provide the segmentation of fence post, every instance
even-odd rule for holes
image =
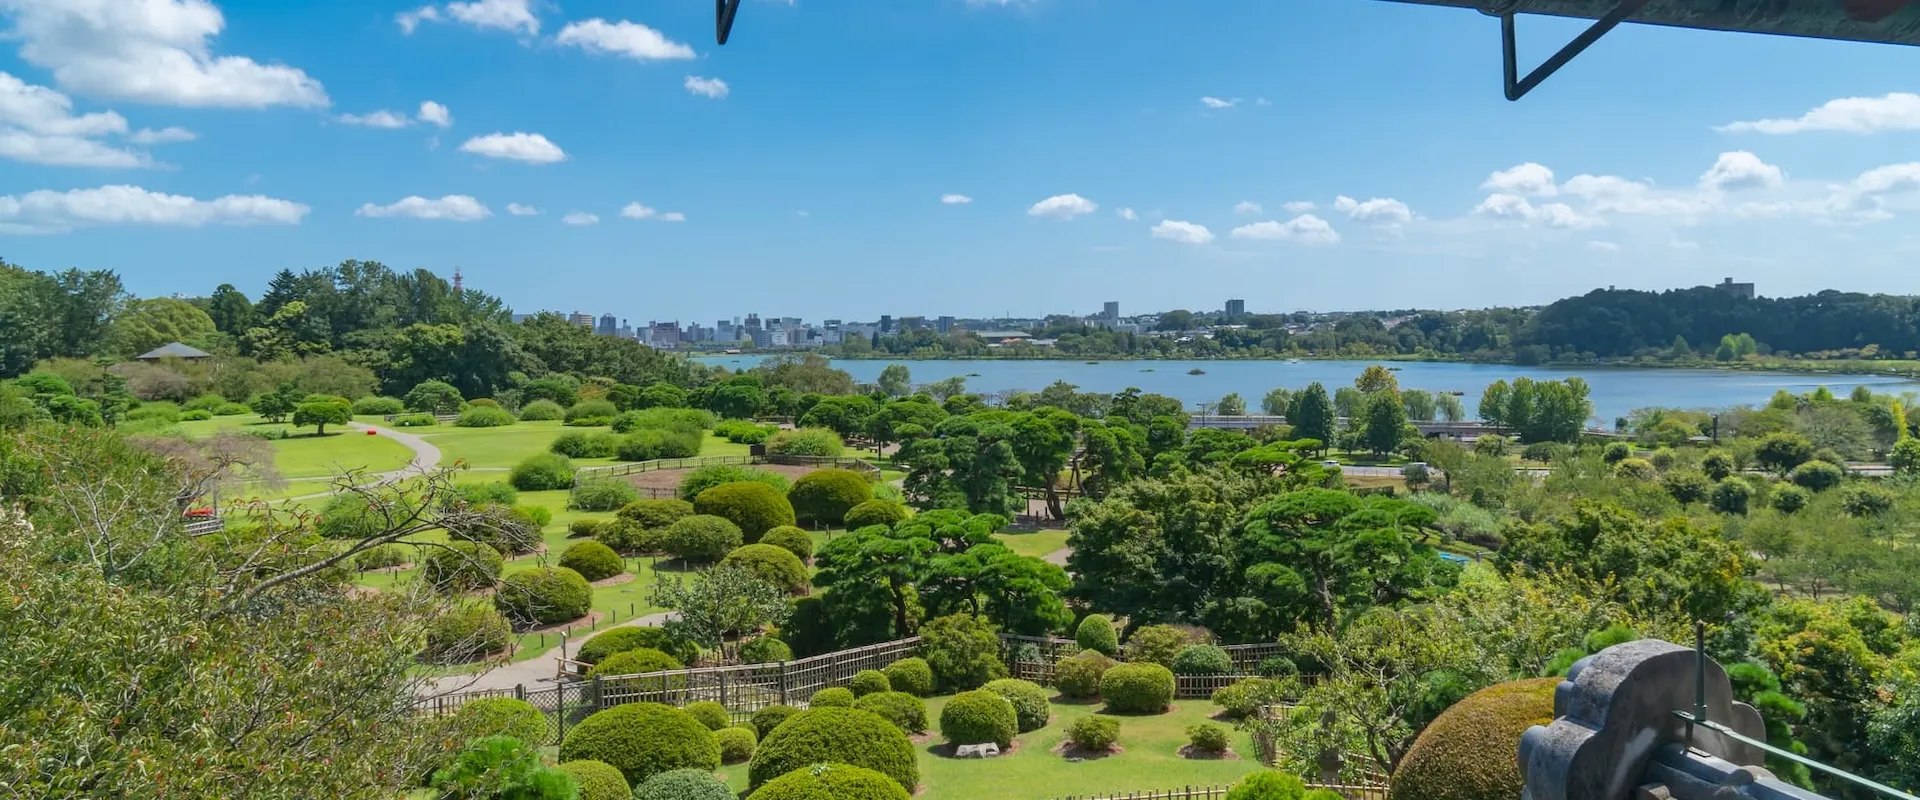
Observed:
[[[515,699],[525,701],[526,697],[526,692],[524,684],[516,684],[514,692],[515,692]]]
[[[788,662],[784,660],[779,662],[779,691],[780,703],[783,705],[791,705],[789,694]]]

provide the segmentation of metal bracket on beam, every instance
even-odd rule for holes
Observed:
[[[1648,0],[1620,0],[1615,9],[1601,18],[1523,78],[1518,77],[1515,13],[1509,12],[1500,14],[1502,39],[1505,95],[1509,101],[1517,101],[1629,17],[1637,13],[1647,4]]]
[[[718,45],[725,45],[728,41],[730,34],[741,0],[716,0],[716,37]]]

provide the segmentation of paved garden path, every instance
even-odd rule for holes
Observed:
[[[362,435],[367,431],[373,431],[374,435],[383,436],[408,448],[414,454],[410,463],[399,469],[362,476],[363,485],[378,486],[387,484],[406,478],[425,474],[438,467],[442,459],[441,451],[423,437],[383,427],[357,422],[349,422],[346,426]],[[301,500],[328,496],[336,492],[330,490],[288,498],[292,500]]]
[[[423,693],[429,696],[451,693],[512,688],[520,684],[530,689],[547,687],[556,682],[558,674],[557,658],[574,658],[582,643],[598,632],[626,626],[659,626],[671,618],[673,612],[662,612],[635,618],[599,631],[579,631],[579,635],[570,635],[566,643],[532,658],[507,664],[481,673],[455,675],[434,679],[423,686]]]

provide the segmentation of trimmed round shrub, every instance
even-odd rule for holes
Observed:
[[[1190,645],[1179,652],[1173,660],[1172,669],[1176,675],[1223,675],[1232,674],[1234,669],[1232,659],[1224,649],[1213,645]]]
[[[643,499],[631,502],[620,508],[616,513],[617,517],[628,520],[649,529],[664,528],[684,518],[692,516],[696,513],[692,504],[687,501],[671,498]]]
[[[511,621],[526,626],[567,622],[585,616],[591,608],[592,587],[580,573],[563,567],[534,567],[505,575],[494,595],[495,606]]]
[[[935,675],[937,685],[950,690],[965,690],[978,688],[995,679],[1007,677],[1007,667],[1000,657],[1000,639],[985,621],[967,614],[954,614],[929,620],[921,627],[922,653]]]
[[[817,691],[810,699],[809,704],[810,708],[851,708],[856,698],[852,691],[844,687],[829,687]]]
[[[580,401],[567,409],[564,415],[564,419],[567,425],[588,427],[610,425],[613,419],[619,413],[613,402],[597,399]]]
[[[611,654],[602,659],[589,670],[586,677],[631,675],[684,669],[684,664],[667,653],[648,647],[637,647]]]
[[[243,403],[231,402],[220,404],[211,412],[217,417],[238,416],[252,413],[250,408]]]
[[[695,769],[679,769],[657,774],[634,787],[633,800],[738,800],[737,794],[709,770]]]
[[[696,562],[715,562],[742,545],[743,534],[736,525],[725,518],[709,515],[694,515],[682,519],[667,527],[660,537],[660,547],[673,557]]]
[[[377,396],[369,396],[353,401],[352,406],[354,415],[396,415],[402,413],[406,410],[403,401],[397,398]]]
[[[463,738],[470,739],[496,735],[508,736],[536,746],[546,743],[550,736],[549,722],[545,714],[529,703],[520,699],[500,697],[468,701],[460,706],[453,719],[453,725]]]
[[[1815,492],[1823,491],[1840,485],[1846,476],[1843,468],[1833,463],[1816,460],[1803,463],[1793,469],[1789,478],[1794,484]]]
[[[1634,457],[1630,457],[1614,463],[1612,469],[1615,476],[1634,480],[1649,481],[1658,477],[1658,470],[1652,463],[1645,459]]]
[[[925,659],[910,657],[890,664],[882,670],[888,680],[892,690],[920,697],[932,695],[934,684],[932,671]]]
[[[572,776],[579,788],[578,800],[631,800],[634,795],[624,775],[616,768],[603,762],[583,759],[558,764],[558,769]]]
[[[914,695],[896,691],[887,691],[860,696],[855,702],[854,708],[871,712],[885,718],[906,733],[917,734],[927,731],[928,720],[924,702]]]
[[[569,522],[567,526],[570,538],[590,538],[595,537],[606,522],[590,518],[580,518]]]
[[[1009,701],[1015,709],[1019,733],[1024,733],[1043,728],[1050,720],[1050,707],[1047,690],[1037,684],[1025,680],[1008,678],[990,682],[982,688],[1000,695]]]
[[[630,703],[596,712],[580,722],[568,732],[560,748],[559,756],[562,761],[585,759],[602,761],[620,770],[630,784],[642,783],[654,775],[677,769],[700,769],[711,772],[720,766],[719,746],[713,733],[688,714],[665,705],[654,703]]]
[[[357,554],[353,560],[355,569],[362,571],[384,569],[401,566],[410,562],[412,555],[408,547],[398,544],[385,544],[366,549]]]
[[[843,521],[852,508],[873,498],[872,483],[862,474],[847,469],[819,469],[806,474],[795,481],[787,496],[796,517],[801,521],[831,524]]]
[[[857,698],[873,694],[893,691],[888,678],[882,671],[868,669],[857,672],[850,681],[849,688]]]
[[[1261,707],[1278,694],[1279,683],[1265,678],[1248,678],[1216,690],[1211,697],[1211,702],[1222,709],[1223,715],[1229,719],[1243,719],[1257,713]]]
[[[1204,637],[1196,638],[1191,630],[1167,624],[1157,624],[1138,628],[1128,640],[1125,648],[1126,660],[1132,662],[1150,662],[1171,668],[1175,656],[1188,645],[1205,642]]]
[[[464,399],[458,389],[445,382],[437,380],[426,380],[416,385],[405,394],[403,400],[408,410],[432,414],[451,414],[459,411]]]
[[[1245,777],[1228,792],[1226,800],[1304,800],[1306,790],[1301,779],[1293,775],[1271,771],[1252,773]]]
[[[770,471],[731,465],[710,465],[696,468],[683,476],[677,489],[680,499],[691,502],[702,492],[715,486],[737,482],[754,482],[765,483],[784,496],[789,487],[789,482],[784,475]]]
[[[822,708],[800,712],[778,726],[760,741],[749,768],[750,788],[755,789],[780,776],[818,764],[844,764],[870,769],[885,775],[908,791],[917,786],[919,777],[915,748],[905,734],[887,720],[873,713],[849,708]]]
[[[624,461],[649,461],[659,459],[688,458],[698,455],[701,442],[701,434],[667,430],[647,429],[635,431],[618,439],[613,456]]]
[[[1114,666],[1106,671],[1100,682],[1100,694],[1110,712],[1156,714],[1166,711],[1173,698],[1175,679],[1173,672],[1164,666],[1148,663],[1122,663]]]
[[[392,421],[392,425],[399,428],[420,427],[430,427],[438,425],[438,421],[432,414],[422,413],[412,413],[396,416]]]
[[[1746,514],[1754,493],[1752,488],[1747,482],[1736,477],[1731,477],[1720,480],[1709,493],[1709,504],[1714,510],[1722,513],[1742,515]]]
[[[765,444],[768,453],[779,455],[834,457],[840,456],[844,446],[841,437],[832,430],[821,428],[804,428],[795,430],[782,430],[770,437]]]
[[[511,625],[499,612],[490,606],[479,603],[470,603],[451,610],[433,620],[427,628],[423,657],[430,662],[442,664],[465,663],[507,650],[512,640]]]
[[[554,453],[571,458],[613,458],[617,453],[620,442],[620,438],[604,432],[575,430],[564,432],[549,445],[549,450]]]
[[[778,547],[792,553],[804,562],[810,560],[813,555],[813,543],[811,537],[803,530],[794,526],[780,526],[767,531],[761,538],[759,543]]]
[[[734,565],[745,569],[761,580],[790,593],[804,593],[810,585],[810,578],[805,564],[794,554],[785,549],[766,543],[742,545],[729,553],[721,560],[721,565]]]
[[[774,704],[755,711],[751,718],[751,724],[760,740],[765,740],[770,733],[780,724],[791,717],[800,713],[800,709],[782,704]]]
[[[466,484],[457,487],[459,498],[470,505],[477,506],[491,504],[511,506],[518,502],[518,491],[506,481],[493,481],[484,483]]]
[[[1080,750],[1091,752],[1109,752],[1117,742],[1120,729],[1120,722],[1112,717],[1097,715],[1087,715],[1074,720],[1067,728],[1067,741]]]
[[[1300,669],[1293,659],[1285,655],[1276,654],[1262,659],[1255,667],[1255,674],[1270,678],[1300,675]]]
[[[741,663],[753,664],[770,663],[791,660],[793,656],[790,646],[776,635],[760,635],[740,645],[738,652]]]
[[[875,525],[892,526],[907,519],[911,514],[905,506],[892,500],[872,499],[857,504],[848,510],[842,519],[846,529],[853,530]]]
[[[595,540],[613,549],[617,552],[630,555],[655,552],[659,551],[664,529],[648,529],[622,517],[598,525],[594,536]]]
[[[1768,498],[1770,505],[1778,511],[1789,514],[1794,513],[1804,508],[1811,502],[1812,494],[1809,490],[1799,486],[1789,484],[1778,487]]]
[[[733,764],[747,761],[751,758],[757,743],[757,735],[751,727],[725,727],[714,731],[721,749],[722,763]]]
[[[796,524],[794,509],[785,497],[768,485],[756,482],[734,482],[713,487],[701,492],[693,501],[696,513],[724,518],[735,524],[749,543],[757,542],[764,533],[779,526]]]
[[[1891,493],[1877,485],[1865,484],[1858,484],[1848,487],[1840,493],[1840,508],[1851,517],[1865,517],[1884,513],[1893,507],[1895,499]]]
[[[480,428],[510,426],[516,421],[512,414],[498,407],[482,406],[471,406],[456,417],[455,425],[459,427]]]
[[[1394,774],[1390,790],[1390,800],[1487,800],[1520,796],[1523,784],[1514,755],[1515,744],[1530,726],[1547,724],[1554,718],[1554,694],[1560,678],[1541,678],[1498,684],[1468,695],[1435,718],[1419,735]]]
[[[1118,635],[1111,619],[1105,615],[1093,614],[1082,620],[1075,633],[1076,644],[1084,651],[1093,651],[1109,656],[1115,656],[1119,651]]]
[[[824,763],[798,769],[772,780],[748,796],[747,800],[908,800],[910,793],[889,776],[873,770],[839,763]]]
[[[683,710],[711,730],[718,731],[731,725],[730,714],[724,705],[714,701],[698,701],[685,706]]]
[[[518,463],[509,474],[509,483],[516,489],[522,491],[542,491],[568,489],[573,485],[575,470],[569,458],[551,453],[544,453],[531,456]]]
[[[997,692],[980,689],[958,694],[951,698],[943,708],[940,715],[940,732],[946,741],[955,745],[979,744],[993,742],[1003,749],[1009,746],[1018,731],[1018,716],[1013,704]]]
[[[596,635],[586,641],[578,650],[574,659],[589,664],[596,664],[615,653],[642,648],[649,648],[665,653],[678,662],[692,661],[698,651],[695,645],[672,636],[663,628],[639,626],[626,626],[614,628]]]
[[[640,499],[638,490],[627,481],[616,478],[600,478],[583,481],[573,488],[570,494],[567,507],[572,510],[595,512],[614,511]]]
[[[498,581],[505,561],[498,551],[486,545],[464,541],[452,541],[438,547],[428,547],[422,561],[422,578],[436,588],[449,591],[465,591],[492,587]]]
[[[1213,754],[1223,754],[1229,747],[1230,739],[1228,728],[1214,723],[1200,723],[1186,728],[1190,746],[1195,751]]]
[[[625,572],[625,564],[613,549],[597,541],[582,541],[571,545],[562,553],[558,565],[576,572],[589,581],[596,581],[615,576]]]
[[[559,404],[547,399],[539,399],[528,403],[521,408],[519,418],[523,421],[545,421],[558,420],[564,418],[564,410]]]
[[[1058,663],[1055,672],[1055,686],[1064,697],[1075,699],[1090,699],[1100,696],[1101,682],[1106,672],[1117,663],[1098,651],[1084,651]]]
[[[467,405],[475,407],[501,408],[499,402],[491,398],[477,398],[467,401]]]

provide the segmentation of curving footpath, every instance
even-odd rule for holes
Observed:
[[[510,689],[518,685],[536,688],[556,682],[558,670],[557,659],[574,657],[582,643],[596,634],[619,627],[637,626],[658,627],[673,617],[673,612],[663,612],[643,616],[593,631],[580,631],[580,635],[569,635],[566,643],[536,657],[503,665],[480,673],[447,676],[423,682],[419,694],[427,697],[463,692]]]
[[[405,478],[423,475],[438,467],[442,459],[442,453],[438,448],[420,436],[383,427],[357,422],[349,422],[346,427],[357,432],[374,431],[378,435],[386,437],[409,448],[414,454],[410,463],[399,469],[366,475],[372,486],[386,485]],[[302,500],[333,495],[336,491],[327,491],[287,498],[291,500]]]

